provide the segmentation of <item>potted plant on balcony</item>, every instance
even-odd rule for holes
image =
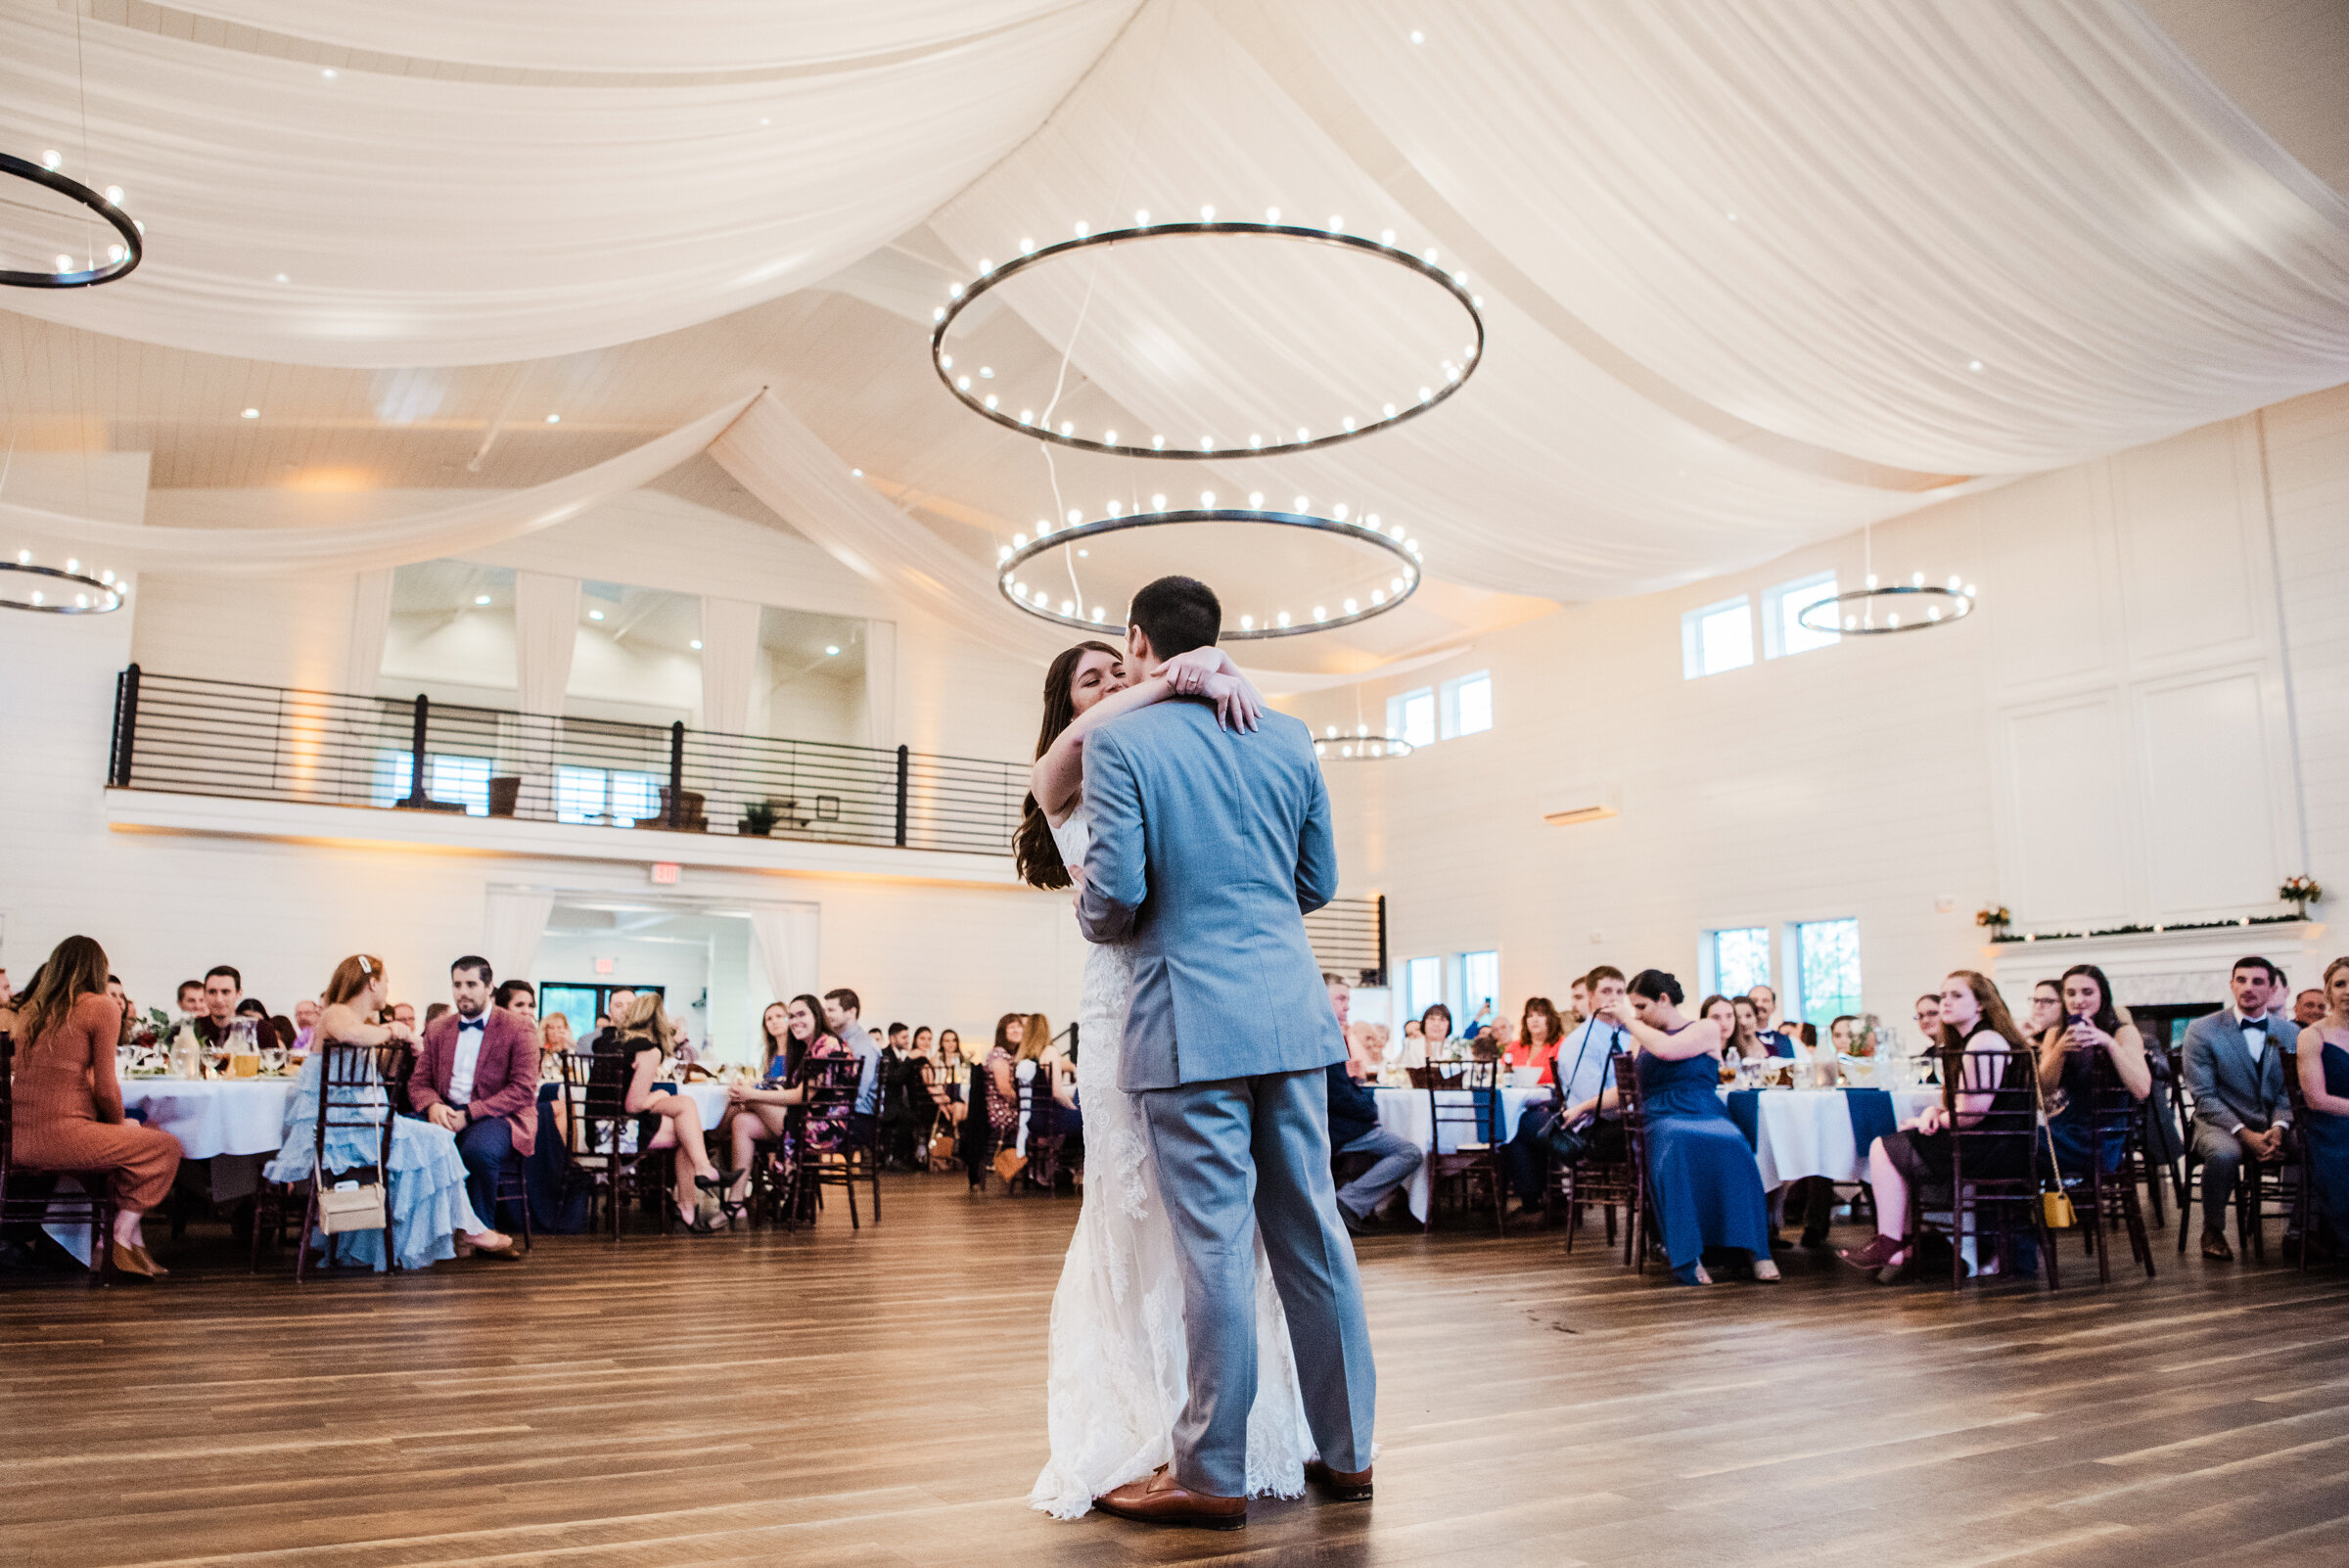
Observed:
[[[762,837],[769,836],[777,819],[777,808],[772,801],[760,800],[747,803],[738,827],[738,833]]]
[[[2289,877],[2280,888],[2280,899],[2292,904],[2297,918],[2307,919],[2307,906],[2323,899],[2323,889],[2306,874]]]
[[[510,817],[515,815],[523,779],[519,776],[498,776],[488,779],[486,813],[491,816]]]

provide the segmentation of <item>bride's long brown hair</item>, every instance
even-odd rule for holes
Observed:
[[[1033,793],[1024,798],[1022,819],[1014,838],[1015,861],[1021,878],[1032,886],[1044,889],[1066,889],[1073,883],[1062,859],[1048,820]],[[1044,677],[1042,720],[1034,756],[1040,758],[1077,717],[1072,689],[1077,668],[1086,652],[1098,652],[1122,662],[1125,653],[1100,641],[1088,640],[1068,648],[1052,662]]]

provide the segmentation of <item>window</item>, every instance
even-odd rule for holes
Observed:
[[[1836,1015],[1862,1012],[1862,989],[1857,919],[1841,919],[1798,924],[1795,928],[1795,956],[1802,1018],[1824,1030]]]
[[[1443,962],[1438,956],[1408,958],[1405,966],[1403,999],[1406,1018],[1415,1019],[1429,1006],[1443,1000]]]
[[[436,801],[462,803],[470,815],[486,815],[488,801],[488,782],[494,765],[490,758],[433,754],[428,756],[429,796]],[[412,753],[380,748],[375,755],[370,783],[370,803],[379,807],[396,807],[411,796]]]
[[[556,777],[556,805],[558,820],[566,823],[625,825],[640,817],[652,817],[659,812],[658,781],[649,773],[605,770],[572,766],[559,766]]]
[[[1752,606],[1749,597],[1743,596],[1685,613],[1682,618],[1684,678],[1691,679],[1751,666],[1754,662]]]
[[[1438,737],[1436,693],[1430,687],[1391,696],[1388,701],[1387,735],[1402,739],[1415,748],[1433,745]]]
[[[1719,929],[1708,934],[1711,991],[1732,996],[1744,994],[1755,985],[1771,983],[1769,927]]]
[[[1799,618],[1805,608],[1835,597],[1839,586],[1832,571],[1798,579],[1768,590],[1763,599],[1765,658],[1788,656],[1833,645],[1840,641],[1839,631],[1818,631],[1802,624]]]
[[[1457,1015],[1455,1033],[1465,1037],[1470,1031],[1472,1022],[1489,1002],[1495,1010],[1488,1018],[1499,1017],[1499,985],[1497,951],[1487,950],[1459,954],[1456,961],[1460,978],[1460,991],[1455,1006]]]
[[[1444,682],[1440,689],[1441,737],[1447,739],[1488,731],[1493,727],[1492,689],[1489,671],[1480,671]]]

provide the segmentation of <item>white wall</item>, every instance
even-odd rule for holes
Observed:
[[[2349,388],[2133,451],[1934,507],[1873,531],[1873,562],[1885,579],[1958,573],[1981,587],[1980,611],[1957,626],[1860,640],[1692,681],[1681,678],[1681,612],[1831,568],[1853,588],[1865,570],[1859,535],[1794,553],[1765,568],[1635,600],[1582,605],[1488,637],[1446,665],[1362,688],[1360,712],[1378,727],[1388,694],[1489,667],[1497,727],[1390,763],[1327,763],[1348,893],[1389,895],[1393,958],[1497,947],[1506,995],[1564,994],[1569,979],[1598,962],[1673,969],[1694,990],[1704,930],[1857,916],[1867,1006],[1896,1019],[1950,968],[1985,960],[1972,913],[1987,902],[2010,906],[2020,929],[2280,913],[2275,886],[2302,869],[2349,899]],[[1355,726],[1355,695],[1337,691],[1283,704],[1314,725]],[[1544,826],[1543,811],[1608,794],[1622,814],[1580,826]]]

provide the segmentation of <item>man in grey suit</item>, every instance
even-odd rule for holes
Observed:
[[[1135,953],[1119,1085],[1140,1100],[1181,1267],[1188,1358],[1186,1402],[1174,1427],[1174,1465],[1095,1500],[1105,1512],[1148,1522],[1232,1529],[1245,1525],[1247,1420],[1256,1396],[1255,1236],[1261,1231],[1289,1325],[1306,1415],[1320,1456],[1306,1473],[1324,1494],[1346,1501],[1368,1499],[1375,1375],[1352,1246],[1338,1215],[1331,1171],[1324,1069],[1347,1056],[1301,917],[1328,901],[1337,884],[1327,795],[1306,725],[1269,712],[1255,733],[1225,732],[1208,706],[1180,700],[1144,708],[1095,730],[1085,741],[1083,797],[1092,830],[1079,896],[1079,925],[1091,942],[1131,942]],[[1217,641],[1222,612],[1213,591],[1189,577],[1164,577],[1140,590],[1129,609],[1128,668],[1145,678],[1169,659]]]
[[[2246,1158],[2267,1164],[2280,1160],[2291,1106],[2283,1077],[2298,1030],[2288,1019],[2268,1016],[2280,986],[2279,971],[2263,957],[2238,959],[2230,976],[2234,1006],[2191,1023],[2184,1044],[2183,1078],[2194,1101],[2193,1147],[2202,1165],[2203,1220],[2200,1251],[2205,1258],[2225,1262],[2234,1256],[2225,1233],[2228,1205]]]

